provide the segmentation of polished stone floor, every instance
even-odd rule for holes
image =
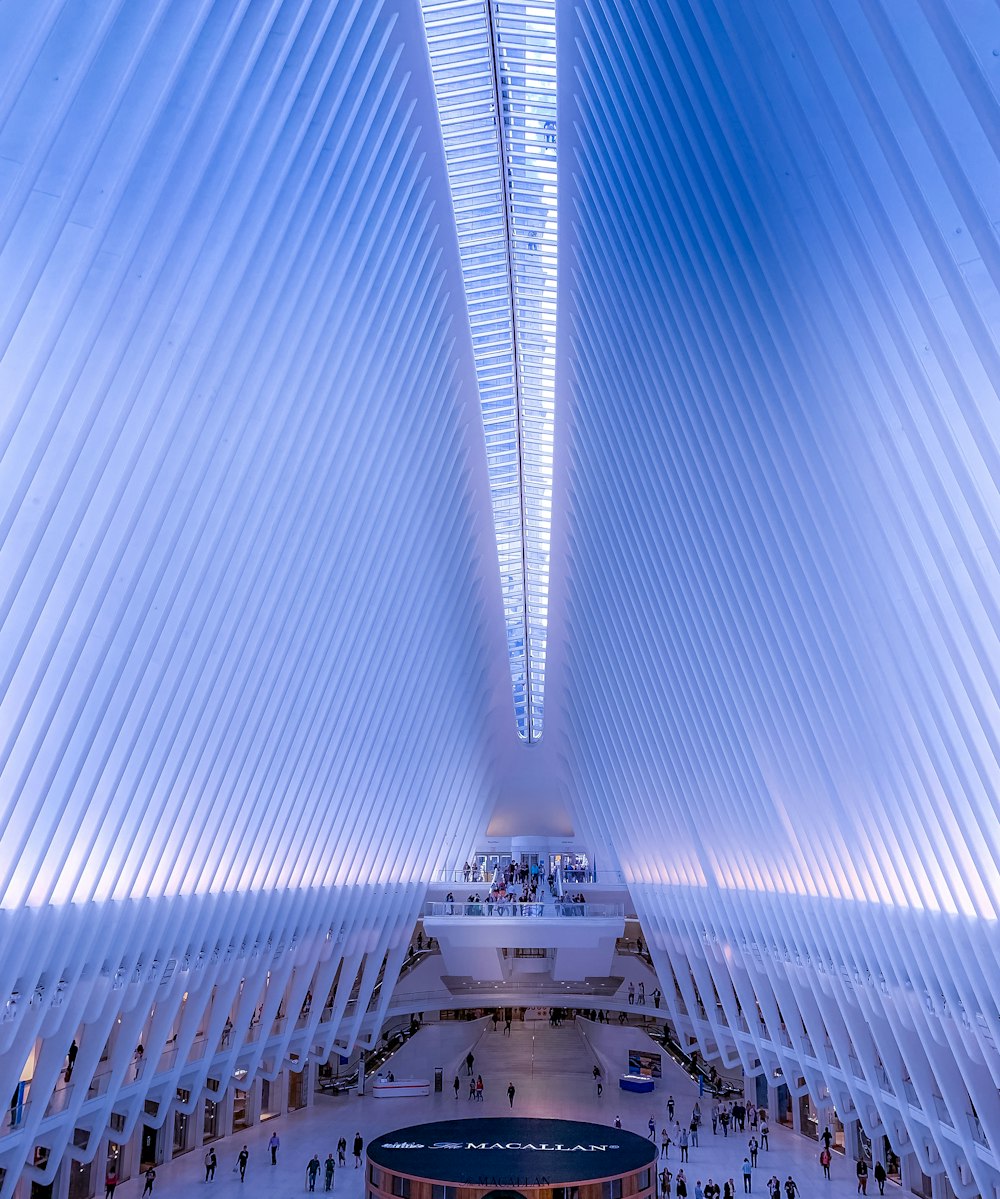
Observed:
[[[662,1126],[668,1094],[675,1096],[678,1116],[688,1117],[698,1092],[693,1082],[666,1058],[663,1077],[653,1095],[626,1094],[618,1089],[615,1071],[624,1069],[627,1050],[638,1034],[616,1025],[602,1030],[604,1097],[598,1098],[592,1072],[598,1058],[572,1020],[555,1029],[540,1019],[516,1024],[509,1037],[488,1022],[430,1024],[404,1046],[390,1064],[396,1077],[431,1076],[435,1065],[444,1068],[445,1093],[412,1099],[375,1099],[369,1095],[317,1096],[312,1107],[215,1142],[219,1165],[213,1184],[204,1183],[203,1150],[197,1149],[158,1169],[153,1199],[189,1199],[193,1189],[223,1192],[221,1199],[289,1199],[306,1191],[306,1164],[314,1153],[324,1160],[342,1134],[348,1141],[348,1165],[335,1171],[334,1189],[341,1199],[363,1199],[363,1169],[353,1169],[350,1146],[357,1131],[366,1141],[393,1128],[438,1119],[510,1115],[506,1090],[512,1080],[516,1086],[513,1115],[593,1121],[611,1125],[617,1115],[625,1127],[645,1137],[650,1114]],[[762,1152],[752,1178],[753,1195],[766,1195],[765,1181],[772,1173],[797,1179],[799,1199],[847,1199],[857,1193],[852,1162],[835,1153],[832,1182],[823,1181],[816,1143],[772,1123],[770,1152]],[[685,1169],[692,1199],[696,1180],[735,1178],[738,1194],[743,1194],[741,1171],[747,1136],[713,1136],[709,1124]],[[464,1057],[471,1047],[475,1055],[475,1071],[483,1074],[485,1094],[482,1104],[468,1100]],[[244,1142],[251,1152],[245,1182],[241,1184],[234,1165]],[[121,1184],[115,1199],[139,1199],[142,1179]],[[282,1139],[277,1165],[272,1168],[265,1144],[274,1130]],[[677,1146],[670,1148],[670,1167],[676,1174],[679,1164]],[[464,1084],[456,1101],[452,1085],[456,1073]],[[898,1197],[900,1190],[889,1184],[887,1192]],[[878,1194],[873,1179],[868,1192]]]

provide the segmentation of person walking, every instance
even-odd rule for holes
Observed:
[[[245,1176],[249,1153],[247,1145],[244,1145],[238,1155],[237,1164],[240,1176],[241,1183],[245,1181]]]
[[[653,1140],[655,1139],[656,1126],[654,1117],[652,1114],[648,1121],[648,1139]]]
[[[471,1050],[467,1054],[465,1061],[468,1076],[473,1076],[474,1056]]]
[[[724,1183],[723,1190],[723,1199],[735,1199],[735,1194],[734,1183],[731,1178]]]
[[[751,1194],[752,1184],[752,1168],[749,1158],[745,1157],[742,1167],[743,1183],[744,1193]]]
[[[867,1162],[863,1158],[859,1158],[856,1165],[857,1185],[857,1193],[866,1194],[867,1190],[868,1176],[869,1174]]]
[[[76,1060],[78,1053],[78,1045],[74,1037],[72,1041],[67,1053],[67,1066],[65,1072],[65,1081],[68,1083],[71,1079]]]
[[[676,1182],[676,1193],[677,1199],[687,1199],[687,1185],[684,1171],[680,1170],[677,1175]]]
[[[720,1106],[717,1101],[713,1103],[711,1110],[711,1118],[713,1135],[717,1135],[717,1129],[719,1120]]]
[[[728,1129],[730,1122],[730,1115],[728,1106],[724,1106],[721,1111],[719,1116],[719,1120],[722,1126],[724,1137],[728,1137]]]
[[[829,1148],[825,1146],[818,1157],[823,1170],[824,1176],[827,1180],[831,1180],[831,1173],[830,1169],[831,1163],[831,1154]]]
[[[689,1132],[687,1128],[682,1128],[679,1135],[678,1141],[680,1152],[680,1162],[688,1162],[689,1136]]]
[[[503,1031],[503,1036],[511,1036],[512,1018],[511,1014],[506,1014]]]
[[[653,990],[652,996],[655,1008],[659,1010],[662,993],[658,987]]]
[[[335,1165],[334,1155],[330,1153],[324,1163],[325,1181],[325,1185],[324,1189],[328,1192],[332,1190],[334,1181]]]
[[[699,1144],[698,1136],[698,1132],[700,1124],[700,1113],[696,1111],[692,1113],[689,1127],[690,1133],[690,1145],[697,1148]]]
[[[781,1199],[781,1181],[776,1175],[772,1175],[767,1184],[769,1199]]]
[[[638,1000],[639,1004],[644,1005],[645,1003],[645,998],[644,981],[640,981],[638,985]]]
[[[634,983],[630,981],[628,985],[627,994],[627,999],[630,1006],[635,1004],[635,987]]]
[[[454,1078],[453,1086],[455,1095],[455,1099],[457,1100],[459,1096],[460,1086],[460,1080],[457,1074]]]
[[[268,1142],[267,1146],[270,1152],[271,1162],[272,1166],[275,1166],[277,1162],[277,1153],[280,1146],[280,1140],[277,1132],[273,1132]]]
[[[769,1128],[766,1118],[761,1122],[760,1129],[760,1135],[762,1148],[767,1152],[769,1149]]]
[[[119,1180],[116,1168],[112,1167],[106,1172],[105,1187],[105,1195],[106,1199],[113,1199],[114,1192]]]
[[[705,1199],[704,1191],[701,1180],[697,1179],[695,1184],[694,1199]]]
[[[674,1098],[672,1094],[668,1097],[667,1104],[668,1121],[674,1122],[675,1104]]]
[[[355,1159],[355,1169],[360,1168],[361,1164],[361,1157],[364,1145],[362,1137],[359,1131],[357,1131],[353,1143],[353,1155]]]
[[[144,1176],[145,1183],[142,1195],[144,1197],[152,1194],[153,1186],[156,1176],[155,1168],[151,1166],[145,1171]]]
[[[878,1187],[879,1195],[884,1195],[885,1183],[887,1179],[887,1173],[884,1165],[880,1160],[875,1162],[874,1173],[874,1177]]]
[[[661,1131],[661,1144],[660,1157],[669,1161],[669,1147],[672,1142],[669,1136],[667,1127],[665,1124]]]
[[[797,1185],[790,1174],[785,1181],[784,1187],[786,1199],[795,1199],[797,1192]]]
[[[827,1151],[831,1151],[832,1134],[828,1126],[826,1126],[821,1136],[824,1146]]]
[[[751,1136],[748,1142],[748,1146],[750,1157],[750,1162],[753,1167],[757,1167],[757,1159],[759,1148],[759,1142],[755,1136]]]
[[[507,1089],[507,1094],[511,1110],[512,1109],[516,1091],[514,1083],[511,1081]]]
[[[315,1152],[307,1165],[307,1183],[308,1191],[314,1192],[316,1183],[320,1169],[320,1159]]]
[[[620,1116],[616,1115],[614,1123],[614,1127],[619,1131],[622,1127]]]
[[[214,1180],[217,1163],[217,1158],[214,1148],[210,1148],[206,1154],[204,1159],[206,1168],[205,1181],[208,1182]]]
[[[338,1163],[341,1167],[346,1165],[346,1158],[347,1142],[345,1137],[341,1136],[338,1141],[337,1145]]]

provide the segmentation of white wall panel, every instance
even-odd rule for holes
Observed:
[[[0,1090],[9,1095],[37,1047],[30,1086],[0,1135],[5,1195],[37,1143],[48,1148],[50,1178],[77,1126],[93,1132],[80,1157],[93,1155],[113,1110],[126,1117],[125,1141],[146,1100],[171,1099],[180,1084],[199,1100],[208,1080],[268,1074],[357,1037],[383,957],[396,972],[430,875],[483,824],[494,800],[491,765],[508,683],[482,431],[454,224],[419,7],[401,0],[200,0],[132,5],[69,1],[0,13],[0,179],[0,619],[0,996]],[[67,1085],[64,1055],[75,1036],[81,1053]],[[334,1009],[323,1003],[343,959]],[[312,1011],[293,1018],[310,988]]]
[[[959,1193],[988,1192],[997,1180],[1000,945],[998,457],[998,120],[995,30],[981,5],[870,0],[697,4],[680,0],[664,5],[566,3],[560,6],[560,371],[557,481],[569,490],[556,585],[567,615],[550,697],[584,822],[619,853],[661,973],[688,986],[693,973],[708,1010],[699,1016],[693,986],[681,1017],[706,1045],[837,1096],[837,1107],[950,1181]]]

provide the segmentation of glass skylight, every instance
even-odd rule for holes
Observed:
[[[422,5],[456,218],[486,440],[517,726],[521,738],[535,742],[542,734],[548,603],[552,479],[556,274],[557,265],[555,0],[526,3],[513,0],[424,0]]]

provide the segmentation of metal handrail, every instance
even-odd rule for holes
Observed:
[[[624,918],[624,905],[617,904],[569,903],[546,904],[542,903],[523,903],[511,900],[485,899],[478,902],[431,902],[425,905],[424,917],[500,917],[533,918]]]

